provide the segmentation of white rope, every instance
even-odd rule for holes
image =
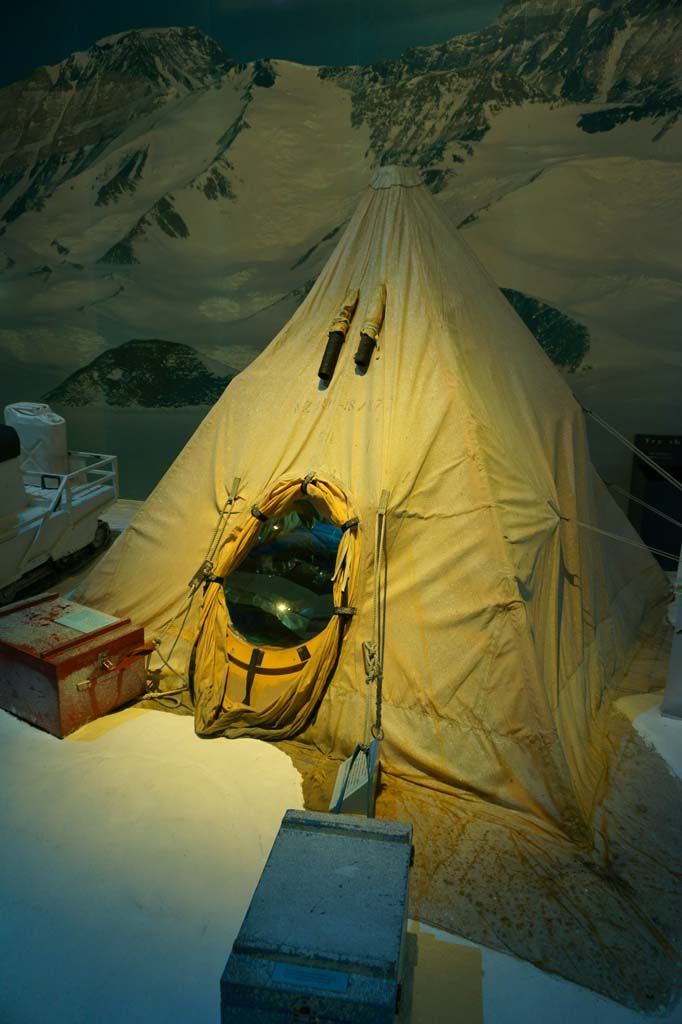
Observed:
[[[616,484],[607,484],[608,488],[618,492],[632,501],[640,505],[664,519],[677,526],[682,528],[682,522],[677,520],[632,494],[623,488]]]
[[[167,656],[168,660],[172,657],[177,643],[184,630],[195,597],[199,588],[195,588],[191,593],[189,598],[183,619],[173,641]],[[157,654],[161,657],[160,651],[161,643],[168,631],[169,626],[166,628],[158,639],[157,645]],[[169,625],[171,625],[178,619],[179,611]]]
[[[137,698],[138,701],[152,700],[160,703],[167,707],[173,707],[177,708],[181,706],[180,694],[186,692],[189,688],[189,683],[173,667],[161,654],[157,648],[156,653],[169,670],[181,680],[183,686],[175,689],[167,690],[148,690]]]
[[[185,616],[179,630],[177,635],[179,636],[183,629],[197,589],[193,589],[190,593],[185,604],[181,604],[178,610],[171,620],[168,622],[155,641],[158,647],[166,635],[182,613],[185,612]],[[170,657],[172,653],[172,649],[168,656]]]
[[[220,513],[219,519],[211,542],[209,546],[209,552],[207,556],[207,561],[212,562],[220,544],[228,521],[234,510],[238,490],[241,482],[241,478],[235,476],[232,487],[228,494],[226,501]]]
[[[679,556],[645,544],[643,541],[625,537],[596,527],[591,524],[564,516],[560,516],[561,520],[567,522],[572,522],[584,528],[612,539],[617,540],[640,549],[648,550],[650,552],[670,559],[677,564],[680,560]]]
[[[181,604],[178,610],[155,640],[156,654],[172,673],[178,677],[184,684],[180,690],[168,691],[163,696],[172,697],[190,688],[188,681],[176,671],[170,663],[171,658],[184,629],[194,601],[202,582],[197,573],[190,586],[190,592],[185,604]],[[235,477],[232,486],[221,512],[208,548],[207,558],[202,566],[210,566],[210,572],[213,566],[213,560],[221,542],[229,519],[233,512],[239,486],[242,478]],[[166,658],[161,653],[161,643],[184,610],[184,615],[179,628],[175,634]],[[142,699],[160,699],[151,690]]]
[[[645,453],[631,442],[596,413],[591,410],[587,409],[583,406],[584,412],[620,441],[648,465],[658,473],[678,490],[682,493],[682,484],[678,481]]]

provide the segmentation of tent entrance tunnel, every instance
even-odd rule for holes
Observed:
[[[201,733],[238,736],[256,730],[273,739],[292,736],[307,724],[336,663],[345,630],[354,610],[351,603],[359,523],[343,490],[310,474],[303,478],[281,482],[252,508],[242,529],[229,537],[207,582],[196,642],[192,681],[196,711],[202,715]]]
[[[175,673],[193,685],[182,698],[200,736],[253,737],[283,742],[305,771],[308,806],[326,810],[339,762],[353,755],[369,716],[365,646],[376,634],[377,524],[384,490],[386,573],[382,583],[382,780],[376,814],[410,820],[415,825],[414,914],[451,931],[505,948],[632,1005],[652,1008],[653,993],[671,993],[678,962],[669,955],[682,927],[680,893],[665,863],[680,871],[681,838],[675,816],[661,812],[645,830],[631,800],[652,807],[679,799],[676,780],[660,775],[644,748],[622,762],[620,751],[637,743],[617,725],[614,703],[636,653],[659,633],[669,592],[668,581],[590,464],[584,411],[562,376],[452,226],[414,169],[380,167],[308,295],[269,346],[229,385],[132,522],[76,593],[81,602],[144,626]],[[333,568],[332,615],[313,636],[290,642],[281,621],[283,648],[247,632],[239,586],[265,530],[306,501],[341,534]],[[207,575],[188,594],[210,547]],[[314,789],[330,768],[332,777],[324,795]],[[161,685],[178,686],[169,669]]]

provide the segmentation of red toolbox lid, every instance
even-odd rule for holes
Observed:
[[[93,641],[100,640],[105,643],[111,636],[130,624],[130,620],[117,618],[87,607],[54,593],[47,593],[0,609],[0,643],[44,660],[60,660],[60,655],[75,653],[76,649],[91,645]]]

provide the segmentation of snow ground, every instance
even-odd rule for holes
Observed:
[[[0,859],[0,1021],[4,1024],[37,1024],[48,1016],[52,1024],[154,1024],[174,1020],[199,1024],[219,1020],[219,979],[285,809],[302,806],[300,779],[288,758],[276,748],[256,740],[208,741],[195,737],[190,719],[131,707],[85,727],[67,741],[59,741],[0,711],[0,755],[4,785],[0,794],[0,827],[3,837]],[[442,940],[436,944],[420,939],[416,983],[437,946],[441,956],[478,948],[481,958],[469,962],[476,999],[459,1019],[463,1023],[512,1024],[537,1018],[547,1024],[635,1024],[652,1019],[506,955],[421,925],[420,931]],[[682,722],[662,718],[649,698],[644,712],[628,698],[637,729],[660,751],[675,772],[682,775]],[[452,1005],[436,999],[431,985],[429,1010],[415,1003],[411,1024],[452,1021]],[[681,1006],[659,1021],[671,1024],[682,1023]]]

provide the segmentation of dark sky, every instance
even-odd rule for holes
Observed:
[[[69,0],[15,0],[3,8],[0,74],[0,86],[27,76],[38,65],[58,62],[75,50],[88,49],[98,38],[132,28],[195,24],[219,41],[231,55],[244,60],[271,56],[313,64],[366,64],[385,57],[397,56],[411,46],[440,42],[456,34],[474,31],[493,20],[503,7],[503,0],[192,0]]]

